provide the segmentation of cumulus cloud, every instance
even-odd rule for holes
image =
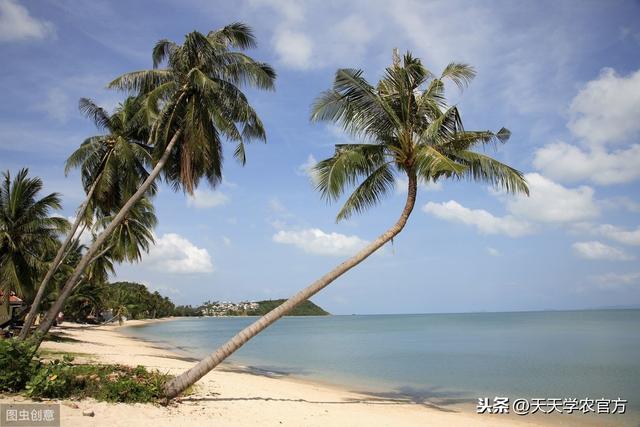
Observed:
[[[634,144],[624,149],[609,151],[600,146],[584,149],[580,147],[562,142],[556,142],[545,146],[537,150],[533,162],[534,167],[553,179],[563,182],[589,181],[602,185],[616,184],[630,182],[640,178],[640,144]]]
[[[572,100],[569,109],[570,119],[567,125],[575,137],[581,142],[582,146],[568,144],[564,142],[555,142],[538,149],[535,154],[533,165],[547,176],[562,182],[590,181],[602,185],[608,185],[632,182],[640,178],[640,144],[632,138],[637,138],[640,132],[640,69],[626,76],[619,76],[612,68],[605,68],[597,78],[587,83]],[[611,149],[606,146],[611,144],[626,145],[622,148]]]
[[[155,239],[156,243],[150,250],[149,254],[145,256],[142,263],[146,267],[157,271],[182,274],[197,273],[212,273],[214,269],[210,255],[206,249],[197,247],[187,239],[175,233],[167,233]]]
[[[626,245],[633,245],[637,246],[640,245],[640,227],[638,227],[634,230],[629,230],[609,224],[604,224],[594,227],[593,230],[594,232],[602,236]]]
[[[568,127],[575,135],[590,143],[601,144],[623,142],[640,131],[640,78],[640,69],[626,76],[620,76],[612,68],[604,68],[597,79],[590,81],[579,92],[572,102],[569,109],[571,116]]]
[[[211,208],[221,206],[227,204],[229,201],[229,197],[220,191],[216,191],[196,189],[193,194],[188,196],[187,201],[188,206],[191,206],[197,208]]]
[[[17,41],[31,39],[42,39],[55,34],[55,29],[52,23],[32,17],[26,8],[14,0],[2,0],[0,3],[0,42],[4,42]]]
[[[587,241],[583,242],[577,242],[572,245],[575,252],[579,257],[592,260],[603,260],[624,261],[633,259],[633,257],[620,249],[610,246],[598,241]]]
[[[273,40],[274,48],[281,63],[286,66],[295,69],[308,69],[312,64],[311,59],[313,47],[311,39],[301,32],[288,29],[281,29],[275,32]]]
[[[456,222],[475,227],[481,234],[502,234],[511,237],[518,237],[530,234],[534,231],[533,225],[527,221],[516,218],[510,215],[501,217],[495,216],[487,211],[482,209],[470,209],[463,206],[454,200],[441,203],[429,202],[422,207],[423,211],[444,220],[452,222]]]
[[[507,208],[510,213],[519,218],[527,219],[535,222],[550,223],[564,223],[582,221],[599,216],[599,209],[593,198],[594,191],[591,187],[583,186],[576,188],[567,188],[548,179],[537,173],[528,173],[525,177],[529,185],[530,193],[529,197],[519,195],[507,199]]]
[[[310,254],[329,256],[348,256],[354,254],[368,244],[366,240],[354,235],[350,236],[334,232],[328,233],[316,228],[310,228],[299,230],[281,230],[274,234],[272,238],[275,243],[292,245]]]

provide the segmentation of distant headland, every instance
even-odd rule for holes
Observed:
[[[204,303],[198,308],[203,316],[262,316],[286,301],[285,299],[276,299],[278,300],[246,301],[236,303],[232,302],[208,301]],[[290,316],[318,316],[329,315],[330,313],[318,306],[310,300],[306,300],[285,315]]]

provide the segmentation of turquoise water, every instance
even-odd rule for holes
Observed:
[[[628,399],[632,417],[640,408],[640,310],[449,314],[337,316],[284,318],[252,340],[228,360],[259,370],[289,374],[336,383],[360,391],[370,391],[422,399],[429,397],[473,401],[482,396],[586,398],[621,398]],[[124,331],[141,338],[181,347],[194,357],[203,357],[256,318],[231,318],[181,319],[128,328]]]

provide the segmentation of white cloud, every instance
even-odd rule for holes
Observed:
[[[614,288],[625,287],[631,285],[636,285],[640,283],[640,272],[624,273],[615,273],[606,273],[601,275],[591,276],[590,279],[594,282],[598,284],[602,288]]]
[[[55,34],[55,29],[52,23],[37,19],[31,16],[26,8],[14,0],[0,0],[0,42],[5,42],[32,39],[42,39]]]
[[[149,254],[143,258],[143,265],[151,269],[158,271],[172,273],[209,273],[214,271],[214,269],[210,255],[206,249],[198,247],[185,238],[175,233],[167,233],[155,239],[156,243],[150,250]]]
[[[318,180],[317,172],[314,169],[318,162],[315,157],[311,154],[309,154],[305,162],[298,166],[297,170],[297,174],[309,177],[311,179],[312,183],[316,184]]]
[[[310,254],[332,256],[346,256],[353,255],[359,250],[363,248],[368,242],[355,235],[348,236],[343,234],[333,232],[328,233],[316,228],[312,228],[295,231],[291,230],[281,230],[272,236],[273,242],[292,245]]]
[[[574,182],[586,180],[602,185],[616,184],[630,182],[640,178],[640,144],[634,144],[627,148],[612,151],[608,151],[601,146],[597,146],[587,149],[561,142],[557,142],[544,146],[536,151],[533,165],[547,176],[562,182]]]
[[[637,246],[640,245],[640,226],[634,230],[626,230],[622,228],[609,224],[604,224],[599,226],[595,227],[594,231],[600,235],[624,244]]]
[[[633,259],[633,257],[620,249],[607,245],[598,241],[587,241],[585,242],[577,242],[572,245],[577,255],[583,258],[593,260],[605,260],[624,261]]]
[[[640,132],[640,89],[640,70],[625,76],[619,76],[612,68],[604,68],[597,79],[590,81],[579,92],[570,105],[571,118],[568,125],[569,129],[577,136],[589,143],[598,144],[624,142],[630,137]]]
[[[313,46],[311,39],[301,32],[288,29],[281,29],[276,31],[273,40],[274,47],[280,61],[286,66],[291,68],[304,70],[311,66],[311,58]]]
[[[573,134],[582,142],[583,146],[573,145],[562,142],[555,142],[538,149],[535,154],[533,165],[547,176],[562,182],[590,181],[602,185],[626,183],[640,179],[640,145],[631,139],[639,137],[640,131],[640,69],[627,76],[619,76],[612,68],[604,68],[598,78],[587,83],[572,100],[569,109],[570,119],[567,125]],[[607,144],[626,144],[635,142],[618,149],[607,149]]]
[[[229,197],[220,191],[216,191],[196,189],[193,194],[188,196],[187,201],[188,206],[192,206],[198,208],[211,208],[221,206],[227,204],[229,201]]]
[[[547,223],[563,223],[587,220],[599,216],[599,209],[593,198],[594,190],[586,185],[573,189],[567,188],[548,179],[537,173],[530,173],[525,175],[530,191],[530,197],[520,195],[507,199],[507,210],[516,217],[538,222]]]
[[[366,48],[372,40],[377,30],[370,20],[373,16],[363,17],[361,8],[357,7],[355,13],[350,13],[342,6],[340,14],[346,16],[342,19],[338,20],[326,14],[326,5],[319,3],[288,1],[254,0],[249,3],[261,13],[271,14],[271,19],[277,24],[273,30],[272,45],[282,65],[291,69],[302,70],[331,66],[342,66],[354,64],[353,60],[359,60],[364,55]]]
[[[496,249],[491,247],[487,247],[487,251],[489,255],[496,257],[501,255],[501,253]]]
[[[463,206],[454,200],[446,202],[440,203],[429,202],[422,207],[423,211],[444,220],[461,223],[475,227],[481,234],[501,234],[513,237],[518,237],[530,234],[534,231],[533,225],[526,221],[514,217],[510,215],[499,217],[495,216],[487,211],[482,209],[470,209]]]

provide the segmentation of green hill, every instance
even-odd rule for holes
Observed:
[[[291,312],[287,313],[287,316],[314,316],[327,315],[331,314],[309,300],[308,300],[294,308]],[[247,311],[246,315],[255,316],[262,316],[286,301],[285,299],[279,299],[277,300],[270,300],[258,301],[259,307],[256,309]]]

